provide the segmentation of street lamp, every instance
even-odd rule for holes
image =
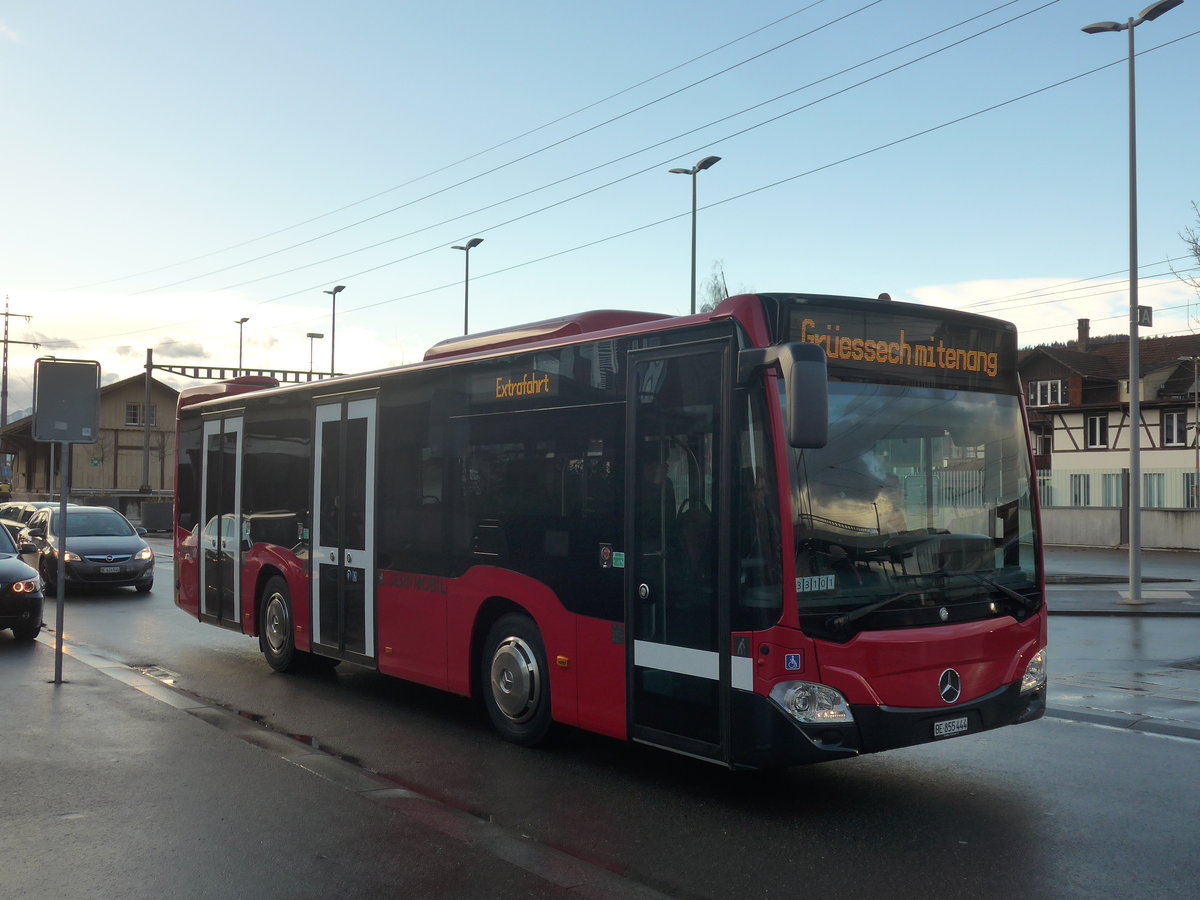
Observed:
[[[464,296],[464,335],[468,334],[469,290],[469,256],[470,250],[476,247],[483,242],[482,238],[476,237],[469,240],[463,245],[454,245],[452,249],[460,250],[465,252]]]
[[[244,325],[249,319],[249,317],[243,317],[234,322],[239,325],[239,347],[238,370],[239,375],[241,374],[243,363],[243,333]]]
[[[709,156],[699,161],[696,165],[689,169],[683,168],[671,168],[669,173],[690,175],[692,179],[692,208],[691,251],[691,313],[695,315],[696,309],[696,229],[697,207],[696,175],[701,171],[711,167],[720,161],[721,157]]]
[[[1130,588],[1128,600],[1118,602],[1142,605],[1140,559],[1141,544],[1140,395],[1140,381],[1138,293],[1135,72],[1134,29],[1144,22],[1153,20],[1181,4],[1184,0],[1159,0],[1142,10],[1137,18],[1130,18],[1124,23],[1108,21],[1091,24],[1081,29],[1088,34],[1128,31],[1128,73],[1129,255],[1129,351],[1130,435],[1129,538],[1129,570]]]
[[[310,376],[313,372],[314,365],[313,362],[313,357],[314,339],[323,339],[324,334],[320,333],[309,332],[306,336],[310,341],[310,369],[309,367]]]
[[[331,330],[330,334],[331,342],[331,354],[330,373],[331,377],[336,375],[335,358],[336,313],[336,295],[345,289],[345,285],[339,285],[330,290],[323,291],[331,296],[332,305],[331,314]]]

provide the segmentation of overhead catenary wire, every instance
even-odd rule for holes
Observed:
[[[750,196],[927,135],[1073,82],[1117,65],[1123,64],[1125,60],[1116,60],[947,121],[825,164],[726,198],[708,203],[700,209],[708,209]],[[637,233],[673,221],[689,214],[685,212],[669,216],[609,235],[472,277],[478,279],[496,276]],[[459,281],[353,307],[345,311],[346,315],[422,296],[457,285]],[[1138,55],[1152,53],[1200,34],[1198,30],[1141,51]],[[436,248],[420,251],[402,259],[394,260],[366,270],[362,273],[374,271],[441,248],[441,243]],[[313,290],[315,286],[261,301],[256,305],[262,305]],[[130,336],[160,329],[163,325],[150,329],[143,329],[104,336],[109,338]],[[198,320],[189,320],[173,324],[180,325]],[[46,343],[70,343],[70,340]],[[341,275],[337,280],[354,276]]]
[[[277,272],[222,286],[212,290],[221,291],[236,289],[339,260],[407,238],[525,197],[648,151],[779,100],[945,33],[1016,2],[1011,0],[1001,5],[807,84],[697,127],[595,166],[491,204],[375,243]],[[491,232],[590,195],[660,168],[681,156],[693,155],[716,143],[738,137],[874,82],[1003,27],[1057,3],[1062,0],[1050,0],[1042,5],[854,83],[762,121],[680,152],[609,181],[506,220],[470,229],[473,233],[485,231]],[[339,280],[357,277],[442,249],[442,242],[438,244],[374,267],[338,276]],[[245,265],[245,262],[169,284],[134,292],[138,294],[152,293]],[[313,284],[290,293],[270,298],[260,302],[269,303],[317,289],[319,285]],[[283,249],[290,250],[335,233],[335,231]],[[258,262],[273,253],[247,262]]]
[[[279,235],[370,201],[421,181],[527,137],[647,84],[787,20],[827,1],[816,0],[805,6],[650,77],[520,134],[384,190],[305,220],[215,251],[141,272],[64,290],[78,290],[164,271],[244,247]],[[181,281],[149,289],[140,293],[164,289],[264,259],[353,228],[494,173],[612,123],[700,85],[787,46],[884,1],[872,0],[866,5],[700,79],[604,121],[495,167],[393,208],[314,237],[251,259]],[[1009,0],[1008,5],[1019,0]]]

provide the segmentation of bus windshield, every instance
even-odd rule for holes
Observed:
[[[998,605],[1022,619],[1040,602],[1030,472],[1018,397],[993,393],[838,381],[829,385],[829,442],[819,450],[791,450],[792,515],[796,534],[797,596],[801,615],[848,613],[855,619],[884,606],[900,609],[978,603],[994,612]]]

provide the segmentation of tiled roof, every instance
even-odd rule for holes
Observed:
[[[1043,354],[1083,377],[1115,380],[1128,377],[1129,355],[1129,340],[1094,344],[1087,352],[1079,350],[1072,346],[1045,345],[1032,347],[1022,353],[1019,364],[1022,365],[1036,354]],[[1200,334],[1139,338],[1139,367],[1142,374],[1181,364],[1179,358],[1200,355]]]

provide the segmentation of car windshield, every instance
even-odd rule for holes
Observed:
[[[918,605],[935,596],[940,604],[979,596],[982,591],[1033,594],[1038,583],[1030,470],[1018,397],[988,393],[860,383],[829,384],[829,441],[821,450],[792,450],[792,513],[796,531],[797,595],[801,615],[851,611],[887,600],[890,606]]]
[[[119,514],[115,512],[85,511],[69,511],[66,518],[67,526],[67,537],[100,536],[128,536],[136,534],[131,525]],[[55,533],[60,532],[56,522]]]
[[[18,552],[8,528],[0,528],[0,554],[14,554]]]

